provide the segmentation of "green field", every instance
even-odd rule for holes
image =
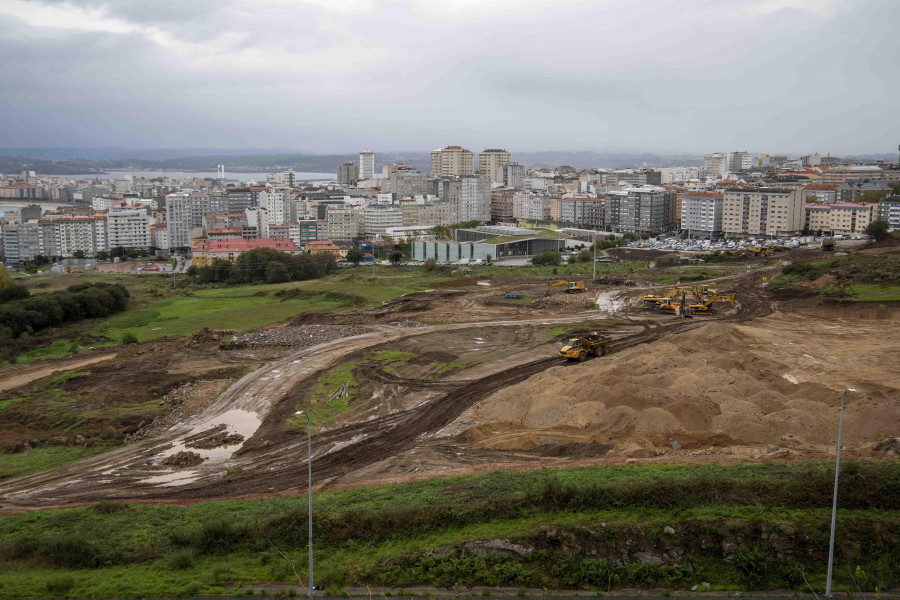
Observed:
[[[94,454],[112,449],[114,445],[103,445],[90,448],[83,448],[79,446],[39,446],[22,453],[8,453],[0,450],[0,479],[19,476],[42,471]]]
[[[451,588],[475,586],[583,590],[593,594],[616,588],[686,589],[705,580],[716,590],[787,588],[800,591],[823,588],[834,463],[765,463],[736,465],[637,465],[494,473],[319,494],[314,497],[314,541],[317,581],[336,596],[347,586],[373,586],[378,596],[419,585]],[[190,506],[104,503],[91,507],[41,511],[0,517],[0,596],[64,594],[80,597],[132,597],[216,594],[289,583],[302,592],[306,570],[306,496],[202,503]],[[843,464],[834,588],[841,593],[890,589],[900,583],[900,464],[886,461]],[[507,540],[530,550],[523,554],[478,554],[467,544],[481,540]],[[663,562],[639,558],[642,552]]]

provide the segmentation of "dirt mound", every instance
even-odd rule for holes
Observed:
[[[541,309],[550,309],[563,308],[571,310],[594,308],[594,299],[593,295],[587,293],[573,294],[560,293],[537,299],[532,302],[530,306]]]
[[[601,276],[593,281],[595,284],[613,286],[628,286],[630,287],[637,286],[637,282],[634,280],[610,276]]]
[[[196,466],[202,463],[205,459],[197,453],[188,451],[181,451],[170,456],[161,461],[161,464],[177,468],[186,468]]]
[[[244,436],[237,433],[228,433],[226,425],[221,424],[210,429],[188,437],[185,440],[185,447],[189,448],[204,449],[212,449],[224,446],[239,444],[245,440]]]
[[[815,317],[794,315],[763,318],[750,325],[714,323],[675,337],[667,337],[651,345],[636,346],[589,363],[554,367],[495,394],[460,416],[462,439],[475,449],[535,450],[542,439],[557,438],[560,444],[609,444],[611,456],[644,456],[702,449],[763,455],[772,444],[791,451],[818,451],[834,447],[841,390],[851,385],[861,391],[848,397],[843,441],[848,448],[867,451],[877,443],[900,434],[900,386],[891,375],[895,368],[891,358],[900,350],[900,333],[874,321],[823,322]],[[878,339],[878,351],[872,350],[871,339]]]

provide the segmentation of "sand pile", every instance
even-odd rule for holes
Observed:
[[[610,443],[619,456],[644,456],[671,451],[673,439],[687,452],[710,448],[743,452],[771,452],[771,447],[813,451],[832,448],[837,435],[837,421],[841,390],[853,386],[860,392],[848,396],[844,440],[845,448],[868,449],[900,433],[900,382],[896,376],[900,332],[881,321],[824,321],[811,317],[781,315],[755,321],[750,326],[712,323],[696,330],[584,363],[553,368],[492,396],[461,416],[462,438],[476,448],[534,450],[541,438],[552,436],[562,443]]]

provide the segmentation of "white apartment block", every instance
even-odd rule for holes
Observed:
[[[189,193],[178,192],[167,195],[165,200],[166,210],[168,244],[170,249],[190,247],[190,228],[192,224],[192,199]]]
[[[269,223],[273,225],[279,225],[283,223],[296,220],[296,209],[293,203],[293,198],[288,187],[284,186],[273,186],[259,192],[258,201],[259,206],[266,209],[269,217]]]
[[[8,224],[0,226],[0,235],[2,235],[3,254],[6,264],[12,266],[19,266],[34,259],[34,257],[42,254],[40,230],[37,223],[26,223],[22,224]]]
[[[381,206],[366,206],[363,212],[364,233],[367,238],[372,239],[384,234],[388,228],[402,227],[404,223],[403,209],[399,205]]]
[[[716,152],[704,158],[703,170],[706,175],[719,177],[724,174],[727,170],[726,158],[724,154]]]
[[[475,175],[475,160],[474,155],[471,151],[460,146],[449,146],[437,149],[431,152],[431,175],[435,177],[445,177],[461,175]]]
[[[107,197],[95,197],[91,199],[91,208],[96,211],[105,212],[109,210],[110,208],[111,199]]]
[[[550,220],[551,216],[551,202],[549,197],[541,194],[535,194],[527,192],[518,192],[513,195],[513,218],[519,220]]]
[[[359,153],[359,173],[358,175],[360,180],[373,179],[374,177],[374,152],[366,150]]]
[[[804,192],[800,190],[792,190],[761,188],[730,188],[723,193],[723,230],[726,236],[759,236],[774,237],[792,235],[800,232],[804,225]]]
[[[886,221],[889,227],[889,231],[893,231],[900,230],[900,196],[895,195],[887,198],[879,202],[878,207],[878,219]]]
[[[75,252],[80,251],[84,253],[86,257],[94,257],[97,252],[108,250],[107,216],[103,214],[96,215],[76,215],[52,216],[41,218],[38,222],[40,230],[43,252],[46,256],[57,257],[71,257]]]
[[[125,248],[146,249],[151,248],[151,217],[143,210],[132,209],[112,211],[107,214],[107,222],[108,244],[109,248],[121,247]]]
[[[480,176],[487,177],[494,183],[503,184],[503,171],[499,168],[511,162],[511,153],[502,149],[486,149],[479,153],[478,166],[478,173]]]
[[[709,237],[721,237],[723,233],[723,194],[712,192],[696,192],[683,195],[681,199],[681,230],[689,232],[692,236]]]
[[[491,217],[490,210],[491,184],[489,178],[478,176],[460,176],[449,181],[447,198],[450,204],[451,214],[454,223],[476,220],[485,223],[490,221]]]
[[[422,226],[434,227],[435,226],[448,226],[454,223],[452,219],[452,213],[450,203],[446,201],[435,201],[437,202],[427,203],[419,206],[418,211],[418,224]]]

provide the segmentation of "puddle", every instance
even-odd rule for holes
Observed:
[[[196,453],[205,459],[205,464],[222,462],[229,459],[241,446],[243,442],[235,444],[208,449],[186,448],[184,439],[196,434],[210,429],[219,425],[225,425],[227,433],[236,433],[242,435],[245,440],[250,438],[261,424],[261,419],[253,412],[244,410],[234,409],[210,419],[192,429],[177,443],[170,448],[154,457],[157,461],[182,451],[188,451]]]
[[[197,471],[179,471],[151,477],[140,480],[140,483],[154,485],[159,485],[163,487],[183,485],[197,480],[198,476]]]

